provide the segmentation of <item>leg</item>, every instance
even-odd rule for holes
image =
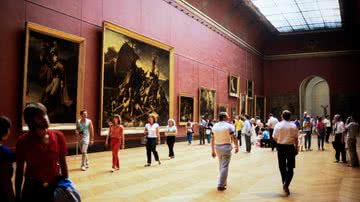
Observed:
[[[151,164],[151,138],[147,138],[146,147],[147,161],[148,164]]]
[[[321,135],[319,133],[318,138],[318,150],[320,150],[321,140]]]
[[[118,154],[120,147],[120,143],[119,139],[115,138],[111,138],[111,142],[112,156],[112,168],[114,169],[119,168],[119,159]]]
[[[170,142],[170,138],[168,135],[166,138],[166,143],[168,147],[169,153],[169,157],[171,157],[171,149]]]
[[[278,164],[281,176],[282,182],[283,185],[285,183],[286,175],[286,160],[285,153],[281,147],[281,145],[278,145],[278,149],[277,147],[278,153]]]
[[[311,145],[312,137],[312,133],[310,130],[309,136],[309,140],[308,138],[309,144],[308,145],[308,149],[311,150]]]
[[[174,148],[175,140],[175,136],[171,136],[173,137],[170,137],[170,157],[174,157]]]
[[[229,167],[229,165],[231,157],[231,146],[224,146],[224,148],[216,149],[219,159],[219,165],[220,175],[218,185],[218,187],[225,187],[227,184],[227,179]]]
[[[341,135],[337,134],[335,136],[335,152],[336,150],[335,157],[336,161],[339,161],[340,159],[340,155],[341,139]]]
[[[152,138],[153,140],[151,146],[151,152],[153,153],[155,160],[159,162],[159,158],[158,154],[156,150],[156,138]]]
[[[287,159],[286,165],[287,173],[286,171],[286,176],[284,184],[288,188],[292,180],[294,174],[293,170],[295,166],[295,148],[290,148],[287,150],[286,157],[286,161]]]
[[[341,154],[341,158],[343,162],[344,162],[348,161],[346,160],[346,156],[345,143],[341,142],[341,151],[340,149]]]
[[[247,135],[245,135],[246,149],[247,152],[250,152],[251,150],[251,144],[250,146],[251,142],[251,137]]]
[[[242,140],[241,135],[241,130],[239,130],[238,133],[239,146],[241,147],[242,145],[242,143],[241,138]]]

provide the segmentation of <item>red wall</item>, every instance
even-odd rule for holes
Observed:
[[[335,56],[295,59],[269,61],[265,61],[264,67],[265,77],[264,83],[265,89],[264,88],[265,94],[269,97],[270,105],[274,105],[275,99],[277,103],[280,99],[285,99],[286,103],[283,105],[294,106],[299,110],[299,89],[301,82],[310,76],[318,76],[323,78],[328,82],[330,90],[330,96],[331,114],[340,113],[345,116],[349,115],[353,112],[359,113],[360,109],[358,105],[360,102],[360,89],[359,76],[360,74],[358,54],[354,54],[352,55]],[[280,111],[270,111],[272,110],[277,110],[269,106],[268,107],[268,111],[278,114]]]
[[[84,100],[84,108],[88,109],[89,117],[93,120],[99,120],[99,79],[101,51],[102,22],[106,20],[127,28],[175,47],[175,93],[174,102],[176,119],[179,92],[193,95],[197,101],[199,87],[213,88],[217,90],[217,103],[230,104],[236,104],[237,100],[227,96],[228,74],[240,75],[241,81],[241,92],[245,93],[245,79],[255,80],[255,94],[263,95],[263,78],[262,59],[237,46],[162,0],[54,0],[50,1],[44,0],[1,0],[0,5],[0,52],[0,85],[0,91],[2,95],[0,102],[0,113],[7,116],[15,123],[12,129],[13,134],[8,143],[11,147],[15,144],[17,135],[21,134],[20,128],[21,122],[21,107],[25,29],[25,22],[30,21],[86,38],[86,56]],[[68,143],[74,142],[71,130],[66,132]],[[96,141],[101,143],[104,139],[96,134]],[[96,127],[97,121],[94,121]]]

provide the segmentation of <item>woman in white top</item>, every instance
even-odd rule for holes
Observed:
[[[174,149],[175,138],[177,133],[177,129],[175,125],[175,120],[173,119],[169,119],[168,121],[168,125],[166,129],[166,140],[169,150],[169,158],[171,159],[175,157],[174,154],[173,147]]]
[[[160,124],[156,123],[156,119],[155,115],[151,114],[150,114],[148,119],[148,123],[145,126],[145,128],[144,133],[147,140],[146,143],[147,160],[147,164],[145,164],[145,167],[151,166],[151,152],[152,152],[156,161],[158,161],[159,166],[161,163],[159,159],[158,153],[156,150],[156,144],[160,144],[160,138],[159,125]]]
[[[335,162],[338,163],[340,159],[340,155],[341,153],[341,158],[343,163],[346,163],[346,155],[344,139],[345,126],[339,114],[336,114],[334,117],[334,122],[335,122],[334,126],[335,140],[333,143],[333,146],[336,152],[335,155]]]

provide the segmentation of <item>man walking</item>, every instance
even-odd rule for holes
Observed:
[[[295,157],[298,152],[298,129],[294,123],[290,122],[291,112],[285,109],[282,114],[282,121],[275,126],[273,136],[274,142],[275,140],[277,144],[278,158],[278,162],[279,168],[281,175],[283,187],[284,192],[288,195],[290,194],[289,187],[294,174],[293,170],[295,167]]]
[[[270,142],[272,150],[273,152],[276,144],[273,139],[273,133],[275,125],[279,122],[277,118],[275,118],[270,112],[269,117],[269,118],[266,125],[268,126],[269,130],[270,138]]]
[[[201,120],[199,124],[199,133],[200,145],[205,144],[205,131],[207,126],[207,122],[204,115],[203,117],[202,115]]]
[[[212,157],[214,158],[218,155],[219,163],[219,167],[220,175],[217,187],[218,191],[224,191],[226,188],[229,165],[231,157],[232,143],[234,143],[235,147],[235,153],[239,152],[239,147],[235,133],[235,129],[232,124],[228,123],[229,117],[226,112],[220,112],[219,117],[219,122],[214,125],[212,129],[213,137],[212,135],[211,143]]]

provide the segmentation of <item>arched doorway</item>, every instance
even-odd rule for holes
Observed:
[[[310,76],[302,81],[299,90],[299,104],[300,108],[299,112],[301,118],[304,111],[305,111],[309,114],[314,117],[319,116],[330,115],[330,91],[328,83],[326,80],[318,76]]]

